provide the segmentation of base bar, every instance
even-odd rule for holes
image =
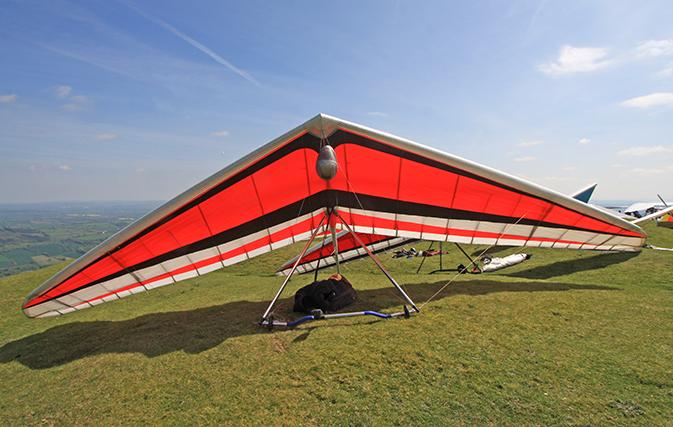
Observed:
[[[368,311],[344,313],[326,314],[319,316],[310,315],[291,322],[282,322],[274,320],[270,322],[267,320],[263,320],[260,325],[269,327],[269,329],[274,326],[278,326],[293,327],[305,322],[313,320],[321,320],[333,318],[363,316],[369,315],[381,318],[390,318],[402,316],[408,317],[410,311],[406,310],[402,312],[390,314],[384,314],[373,311]]]

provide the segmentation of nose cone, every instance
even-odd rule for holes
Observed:
[[[337,158],[335,153],[332,147],[326,144],[320,151],[316,165],[316,170],[320,178],[326,181],[332,180],[336,174],[338,167]]]

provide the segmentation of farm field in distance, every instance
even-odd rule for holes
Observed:
[[[0,204],[0,277],[10,276],[56,264],[69,259],[75,259],[142,216],[159,206],[161,202],[88,202],[54,203],[33,204]]]

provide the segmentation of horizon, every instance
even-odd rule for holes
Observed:
[[[89,201],[66,200],[62,201],[28,202],[4,203],[0,203],[0,214],[3,209],[18,207],[38,207],[42,206],[46,207],[50,206],[77,205],[83,205],[78,207],[88,208],[86,205],[103,205],[120,206],[126,204],[132,205],[147,204],[156,205],[155,209],[171,200],[87,200]],[[627,207],[636,203],[651,203],[662,204],[660,200],[595,200],[591,199],[589,205],[597,205],[605,208],[612,207]]]

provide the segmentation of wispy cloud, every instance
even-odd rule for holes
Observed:
[[[68,97],[72,90],[72,88],[68,86],[60,85],[62,86],[56,86],[52,87],[52,89],[55,93],[56,97],[60,99],[64,99]]]
[[[525,141],[518,144],[516,145],[519,147],[528,147],[542,144],[545,142],[541,140],[536,140],[534,141]]]
[[[557,60],[539,65],[537,68],[544,73],[554,76],[593,71],[613,65],[617,65],[640,60],[673,56],[673,38],[663,40],[649,40],[642,42],[637,46],[607,59],[610,50],[606,48],[562,46]],[[657,73],[657,77],[667,77],[673,75],[673,62],[664,69]]]
[[[556,62],[551,62],[539,65],[538,69],[547,74],[555,76],[580,72],[587,72],[600,69],[610,65],[612,61],[608,60],[602,60],[608,53],[607,48],[578,47],[567,46],[561,48],[560,55]]]
[[[669,92],[663,92],[661,93],[656,93],[639,97],[634,98],[626,101],[621,102],[620,105],[630,107],[645,108],[662,105],[673,105],[673,93]]]
[[[557,177],[547,176],[543,178],[545,181],[558,182],[562,182],[575,181],[575,178],[573,177]]]
[[[15,102],[17,100],[18,96],[16,94],[12,94],[10,95],[0,95],[0,102],[6,104],[11,104]]]
[[[117,134],[112,134],[108,133],[106,134],[102,134],[95,137],[95,140],[112,140],[116,138],[117,138]]]
[[[532,161],[536,160],[536,157],[528,156],[526,157],[514,158],[513,160],[517,162],[523,162]]]
[[[255,85],[262,87],[260,83],[246,72],[237,68],[213,51],[197,41],[177,30],[177,29],[161,20],[150,15],[133,5],[126,2],[121,2],[137,13],[145,18],[169,31],[181,39],[209,56],[217,62],[223,65],[232,71],[238,74]]]
[[[657,73],[656,76],[657,77],[661,78],[665,78],[673,76],[673,62],[669,64],[668,64],[667,68],[665,68]]]
[[[586,138],[582,138],[579,142],[581,144],[588,144],[591,140]]]
[[[83,95],[76,95],[69,98],[72,102],[62,105],[59,109],[66,111],[77,111],[84,110],[86,105],[87,106],[94,102],[88,97]],[[73,91],[71,87],[65,86],[56,86],[57,94],[57,98],[64,98]],[[86,107],[87,109],[90,107]]]
[[[67,171],[71,170],[71,167],[70,167],[66,165],[61,165],[59,168],[60,170]]]
[[[653,169],[637,168],[626,171],[625,175],[651,175],[669,173],[673,172],[673,165],[668,167],[659,169]]]
[[[673,152],[673,148],[667,148],[660,145],[653,147],[634,147],[624,150],[618,152],[618,155],[643,156],[655,153],[668,152]]]
[[[371,116],[388,117],[388,114],[380,112],[368,112],[367,114]]]
[[[76,102],[82,104],[88,104],[92,103],[92,100],[86,96],[82,95],[77,95],[70,98],[71,101]]]
[[[126,34],[107,27],[96,27],[100,32],[100,36],[111,42],[106,44],[96,44],[90,39],[78,40],[74,46],[66,46],[62,44],[54,45],[43,42],[36,41],[35,45],[51,52],[84,62],[100,69],[154,85],[162,85],[167,87],[171,90],[184,90],[185,85],[193,85],[199,87],[207,86],[208,90],[213,90],[212,82],[222,76],[223,70],[221,65],[214,61],[190,62],[139,42]],[[235,85],[240,83],[239,79],[233,78],[221,84]]]
[[[70,104],[65,104],[60,107],[61,110],[68,111],[78,111],[83,109],[81,105],[77,105],[72,103],[68,103]]]
[[[650,40],[642,43],[635,49],[639,57],[657,57],[662,56],[673,55],[673,39],[668,39],[666,40]]]
[[[222,131],[218,132],[214,132],[210,135],[213,137],[218,137],[227,136],[231,133],[228,131]]]

